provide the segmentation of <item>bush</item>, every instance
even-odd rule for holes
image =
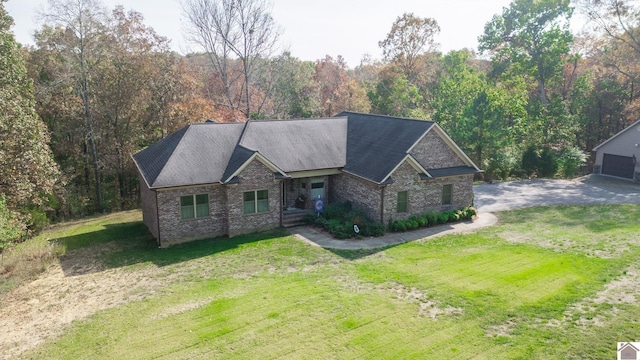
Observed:
[[[348,218],[348,214],[352,209],[352,204],[349,202],[345,202],[343,203],[331,204],[326,207],[322,215],[323,216],[328,219],[336,219],[345,220]]]
[[[343,239],[355,237],[360,238],[364,236],[380,236],[384,235],[385,228],[384,224],[373,222],[368,218],[362,209],[353,208],[350,202],[341,203],[328,205],[323,213],[319,216],[312,214],[305,215],[304,220],[306,224],[322,228],[330,233],[339,239]],[[358,226],[360,230],[359,234],[354,231],[354,225]]]
[[[424,227],[428,226],[428,219],[424,216],[419,216],[421,217],[416,217],[419,225],[419,227]]]
[[[434,225],[438,224],[438,213],[434,212],[428,212],[424,215],[427,220],[429,225]]]
[[[550,148],[546,147],[538,150],[533,146],[529,146],[522,155],[522,168],[529,176],[535,173],[539,177],[553,177],[558,169],[558,160],[556,155]]]
[[[0,196],[0,254],[4,248],[20,238],[24,234],[22,225],[19,220],[18,216],[6,207],[5,199],[4,196]]]
[[[359,233],[363,236],[374,236],[372,237],[383,236],[385,233],[385,228],[384,224],[375,222],[367,222],[360,227],[361,232]]]
[[[577,170],[586,163],[588,156],[585,152],[581,151],[578,147],[572,146],[574,147],[565,147],[561,152],[558,161],[559,171],[562,176],[566,178],[573,178]]]
[[[393,224],[393,231],[396,232],[403,232],[407,231],[406,225],[405,225],[404,221],[400,220],[396,220]]]

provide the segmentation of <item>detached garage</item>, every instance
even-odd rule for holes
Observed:
[[[593,171],[595,173],[640,181],[640,167],[637,166],[636,158],[640,156],[640,120],[639,120],[596,147],[592,150],[597,153]]]

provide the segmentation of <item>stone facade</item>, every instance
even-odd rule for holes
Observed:
[[[417,172],[412,166],[405,162],[391,175],[394,183],[387,185],[384,191],[384,218],[385,224],[390,220],[407,219],[413,215],[422,213],[428,211],[444,211],[454,209],[459,209],[473,204],[473,174],[439,178],[425,180],[421,180]],[[399,213],[397,211],[398,192],[407,191],[408,204],[407,208],[407,212]],[[452,184],[452,200],[450,205],[442,205],[443,186],[447,184]]]
[[[347,173],[336,175],[330,177],[330,188],[329,199],[333,202],[344,202],[349,201],[356,207],[363,209],[368,216],[373,220],[378,222],[382,221],[381,214],[382,186]]]
[[[222,185],[208,185],[206,186],[198,186],[156,190],[158,204],[159,220],[159,244],[163,247],[200,238],[220,236],[227,233],[226,198],[226,191]],[[208,194],[209,198],[209,216],[200,218],[181,220],[180,197],[190,195],[197,195],[198,194]]]
[[[230,237],[246,233],[278,227],[281,225],[281,215],[282,211],[281,204],[282,195],[281,193],[282,185],[282,180],[276,180],[272,171],[258,160],[252,160],[239,175],[239,183],[226,186],[227,207],[226,208],[228,219],[228,234]],[[259,190],[268,190],[269,210],[263,213],[243,214],[243,193],[249,191],[256,191]]]
[[[140,188],[142,207],[143,222],[148,228],[155,239],[158,239],[158,218],[156,192],[150,189],[145,182],[141,176],[140,178]]]
[[[443,168],[461,166],[467,166],[464,162],[436,132],[435,130],[431,130],[422,138],[410,152],[411,155],[421,164],[427,169],[436,168]]]

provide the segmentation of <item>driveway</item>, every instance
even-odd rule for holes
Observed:
[[[477,209],[482,212],[495,212],[533,206],[548,205],[610,204],[640,204],[640,184],[631,181],[598,175],[589,175],[575,180],[552,180],[548,179],[517,181],[500,183],[475,185],[474,190],[475,194],[474,203]]]

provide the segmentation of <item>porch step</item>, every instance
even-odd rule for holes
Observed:
[[[305,212],[298,212],[300,213],[287,214],[283,214],[283,227],[292,227],[296,226],[303,225],[305,224],[303,220],[306,214]]]

